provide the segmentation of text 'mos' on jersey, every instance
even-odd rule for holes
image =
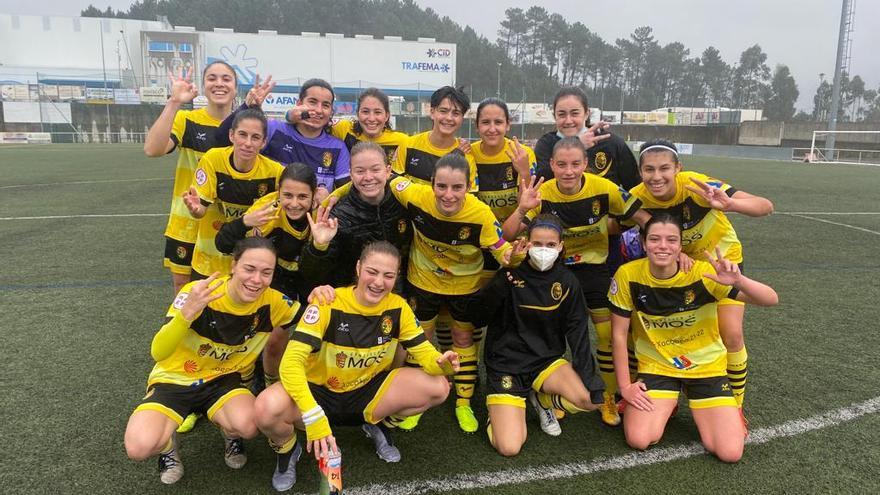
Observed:
[[[541,204],[527,213],[526,218],[530,223],[539,213],[551,213],[557,216],[563,224],[564,263],[568,265],[585,264],[603,264],[608,256],[608,229],[607,222],[609,215],[621,219],[629,219],[641,206],[641,202],[635,197],[609,180],[585,172],[582,187],[577,193],[570,195],[561,193],[554,178],[540,186]]]
[[[216,146],[215,132],[221,121],[211,117],[206,108],[191,111],[183,110],[178,111],[173,122],[170,138],[178,151],[178,158],[176,167],[169,219],[165,231],[165,236],[190,244],[195,243],[197,237],[199,221],[191,216],[182,199],[183,194],[189,190],[198,161],[204,153]]]
[[[207,215],[200,222],[198,238],[194,249],[192,266],[197,273],[207,276],[216,271],[228,274],[232,258],[217,251],[215,238],[222,224],[243,216],[256,200],[276,190],[277,180],[284,168],[279,163],[258,154],[252,169],[247,172],[240,172],[233,166],[233,147],[224,148],[215,148],[206,153],[199,162],[193,178],[200,200],[206,206],[208,211],[215,209],[215,216],[209,219]]]
[[[347,119],[343,119],[332,125],[331,130],[333,136],[343,141],[349,151],[360,141],[367,141],[372,142],[380,146],[385,152],[388,165],[393,165],[395,156],[399,147],[406,144],[409,136],[402,132],[386,129],[376,138],[370,138],[364,133],[357,134],[354,130],[354,122]]]
[[[444,156],[457,149],[459,142],[457,138],[454,145],[448,148],[436,148],[429,140],[430,130],[410,137],[397,151],[395,160],[392,166],[392,171],[399,175],[405,176],[417,184],[430,184],[436,162]],[[476,168],[472,155],[466,155],[470,168],[470,190],[475,192]]]
[[[156,363],[148,378],[148,385],[164,383],[188,386],[201,384],[230,373],[242,373],[251,369],[275,327],[289,327],[299,307],[299,303],[273,289],[266,289],[256,301],[244,304],[236,304],[228,297],[223,297],[211,302],[190,324],[186,334],[171,356]],[[195,282],[191,282],[182,288],[166,315],[169,320],[179,314]],[[214,292],[228,292],[228,278]]]
[[[437,294],[452,295],[471,295],[479,289],[483,264],[482,248],[488,248],[500,264],[505,252],[513,248],[501,238],[501,227],[489,207],[472,195],[466,194],[462,209],[453,216],[446,216],[437,209],[432,187],[415,183],[403,178],[392,179],[391,191],[408,212],[414,229],[414,238],[410,252],[407,276],[410,283],[423,290]]]
[[[738,291],[732,287],[719,284],[704,277],[705,273],[716,273],[708,262],[696,261],[688,273],[679,271],[669,279],[657,279],[650,274],[648,259],[644,258],[622,265],[616,273],[609,290],[609,299],[614,313],[631,318],[639,373],[644,373],[685,378],[725,376],[727,372],[726,359],[727,352],[718,330],[717,301],[726,298],[735,298]]]
[[[676,174],[676,195],[668,201],[656,200],[643,183],[631,189],[632,194],[641,200],[644,209],[653,213],[665,211],[679,218],[682,223],[682,251],[693,258],[706,260],[704,251],[714,252],[715,247],[719,248],[723,256],[734,263],[743,263],[742,246],[730,221],[724,213],[711,207],[702,196],[688,189],[687,186],[696,187],[691,179],[697,179],[711,186],[719,188],[729,196],[733,195],[737,190],[725,182],[695,172],[683,171]]]

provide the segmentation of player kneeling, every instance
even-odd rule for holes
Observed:
[[[705,252],[708,261],[696,261],[688,273],[679,270],[678,261],[681,250],[681,223],[667,213],[657,213],[647,222],[643,241],[647,257],[623,265],[616,273],[608,294],[612,305],[613,356],[618,383],[629,384],[620,388],[626,404],[624,427],[627,444],[641,451],[658,442],[676,405],[680,390],[685,390],[704,447],[724,462],[737,462],[741,457],[747,432],[743,416],[733,395],[727,375],[726,349],[719,333],[717,310],[718,301],[727,298],[768,307],[777,304],[778,296],[772,288],[743,276],[735,263],[723,258],[716,248],[717,259]],[[627,337],[632,319],[639,380],[631,384],[627,361]]]
[[[265,346],[264,366],[268,371],[277,369],[281,351],[287,339],[287,329],[297,312],[299,304],[270,287],[276,262],[275,250],[271,242],[263,238],[249,238],[239,242],[234,250],[231,276],[218,279],[217,272],[206,279],[186,284],[179,293],[167,314],[168,321],[152,340],[151,355],[157,362],[149,376],[147,393],[128,421],[124,442],[128,456],[136,461],[159,455],[160,480],[167,484],[175,483],[183,476],[183,466],[177,449],[175,431],[189,413],[203,413],[220,428],[225,440],[225,462],[231,468],[239,470],[246,462],[243,439],[253,438],[258,433],[254,418],[254,396],[241,384],[241,375],[252,373],[257,358]]]
[[[492,445],[504,456],[517,455],[526,440],[525,402],[527,398],[538,414],[542,430],[553,437],[562,433],[554,412],[554,408],[574,413],[595,410],[603,403],[604,383],[598,375],[589,342],[586,304],[579,281],[558,259],[563,249],[561,221],[553,214],[540,214],[530,223],[528,244],[517,241],[515,251],[528,249],[528,259],[515,268],[501,268],[474,300],[475,308],[488,319],[488,332],[485,343],[485,360],[489,390],[487,400],[490,422],[487,432]],[[568,342],[572,358],[570,363],[562,358]]]
[[[313,304],[307,307],[291,338],[280,367],[281,381],[261,392],[256,402],[256,423],[279,456],[271,484],[278,492],[290,489],[296,481],[295,464],[302,451],[296,439],[295,427],[306,431],[307,447],[318,459],[338,450],[330,426],[362,426],[367,436],[373,439],[378,456],[388,462],[400,461],[400,453],[393,444],[386,425],[393,426],[407,416],[421,413],[445,400],[449,392],[449,383],[443,375],[452,375],[458,368],[458,355],[451,351],[441,354],[428,342],[412,311],[403,298],[391,292],[395,285],[400,265],[399,251],[385,240],[366,245],[356,266],[356,286],[334,289],[322,285],[313,292],[312,299],[327,300],[329,304]],[[390,369],[398,342],[422,367]]]

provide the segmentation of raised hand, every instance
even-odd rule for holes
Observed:
[[[308,221],[313,242],[313,244],[326,246],[335,236],[338,230],[338,220],[334,217],[330,217],[330,207],[319,206],[316,212],[314,220],[310,215],[306,215]]]
[[[254,85],[248,92],[245,99],[245,104],[250,107],[260,108],[268,95],[271,93],[276,83],[272,79],[270,74],[261,85],[258,73],[255,77]]]
[[[523,214],[528,211],[537,207],[541,204],[541,196],[539,190],[544,181],[543,177],[531,176],[526,177],[520,176],[520,186],[518,202],[518,208]]]
[[[450,367],[454,372],[458,372],[460,368],[459,355],[455,352],[450,350],[443,353],[436,361],[439,366],[445,370],[447,370],[446,365]]]
[[[457,147],[462,153],[466,154],[470,153],[471,147],[470,143],[467,139],[459,138]]]
[[[699,195],[714,209],[722,211],[728,211],[733,203],[733,199],[727,195],[727,193],[716,187],[712,186],[692,177],[691,181],[699,187],[694,187],[689,185],[684,186],[690,191]]]
[[[195,283],[191,288],[180,310],[183,317],[188,321],[193,321],[205,308],[209,303],[222,297],[226,293],[222,291],[215,293],[215,290],[223,284],[223,280],[216,280],[220,276],[220,272],[214,272],[211,276]]]
[[[528,153],[519,142],[515,136],[509,143],[505,152],[510,159],[519,177],[528,177],[531,173]]]
[[[206,207],[202,203],[195,187],[191,186],[188,191],[184,192],[182,196],[185,205],[194,218],[202,218],[206,211]]]
[[[171,84],[171,91],[170,100],[180,104],[191,102],[199,93],[196,85],[192,83],[192,68],[187,72],[182,68],[176,77],[168,70],[168,77]]]
[[[600,121],[588,128],[587,132],[579,136],[578,137],[584,146],[585,150],[591,148],[600,142],[607,139],[611,136],[607,131],[611,124],[603,121]]]
[[[723,285],[733,286],[741,280],[742,275],[737,264],[723,257],[718,247],[715,247],[715,253],[716,257],[713,257],[706,249],[704,252],[707,258],[708,262],[712,265],[717,274],[706,273],[702,276]]]
[[[308,106],[301,104],[293,107],[287,112],[286,117],[288,121],[293,124],[296,124],[308,119],[314,116],[312,112]]]
[[[277,213],[277,208],[275,203],[270,203],[262,208],[248,213],[243,216],[243,222],[248,228],[260,227],[264,225],[272,219]]]
[[[509,266],[513,262],[515,263],[523,259],[531,246],[531,244],[527,239],[521,238],[511,242],[512,247],[513,248],[504,253],[502,259],[505,265]]]
[[[322,285],[314,288],[308,296],[307,301],[311,304],[315,304],[322,305],[332,303],[335,299],[335,289],[329,285]]]

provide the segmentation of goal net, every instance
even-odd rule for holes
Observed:
[[[812,136],[810,148],[792,148],[792,159],[810,163],[833,164],[851,164],[880,166],[880,130],[872,131],[831,131],[815,130]],[[835,142],[832,148],[827,148],[827,139],[834,134]]]

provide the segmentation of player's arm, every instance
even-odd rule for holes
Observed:
[[[323,328],[329,319],[329,310],[320,311],[320,316],[313,320],[309,320],[310,311],[318,312],[318,306],[309,306],[297,327],[283,355],[279,369],[280,382],[302,413],[302,420],[306,427],[307,440],[311,442],[332,435],[330,424],[322,408],[318,405],[309,388],[306,372],[306,361],[310,354],[317,352],[321,349],[321,337],[323,333]],[[315,323],[322,325],[316,328]]]
[[[512,241],[517,238],[522,231],[527,227],[526,222],[535,217],[540,212],[536,209],[541,205],[541,195],[539,191],[544,179],[537,176],[529,176],[528,178],[524,177],[520,177],[518,192],[518,204],[516,210],[507,218],[502,226],[502,236],[505,240]]]
[[[774,306],[778,304],[778,294],[770,286],[749,278],[741,273],[737,264],[722,257],[720,250],[716,247],[715,258],[708,251],[704,252],[715,273],[709,271],[703,274],[704,278],[721,285],[728,286],[732,288],[726,296],[745,303],[763,306]],[[709,290],[716,294],[711,286]]]
[[[772,213],[774,209],[772,202],[765,198],[741,191],[719,181],[704,181],[691,176],[691,184],[686,186],[688,190],[700,196],[713,208],[725,212],[734,212],[754,217],[766,216]]]
[[[458,371],[458,357],[457,353],[450,351],[441,354],[427,339],[422,329],[409,306],[403,305],[401,313],[400,343],[407,352],[412,355],[424,371],[430,375],[451,375]]]
[[[179,140],[184,130],[179,128],[178,133],[173,133],[176,115],[182,104],[192,101],[198,94],[198,90],[191,80],[191,72],[187,74],[182,73],[176,78],[169,73],[169,78],[171,82],[171,95],[159,116],[149,130],[145,136],[144,147],[145,154],[150,157],[162,156],[172,151],[176,146],[175,138]]]
[[[774,211],[774,206],[772,202],[766,198],[750,194],[741,190],[737,190],[731,197],[733,204],[727,211],[731,211],[754,217],[766,216],[770,214]]]
[[[340,148],[335,169],[335,174],[333,188],[335,189],[351,181],[350,174],[350,154],[347,148],[344,145]]]

